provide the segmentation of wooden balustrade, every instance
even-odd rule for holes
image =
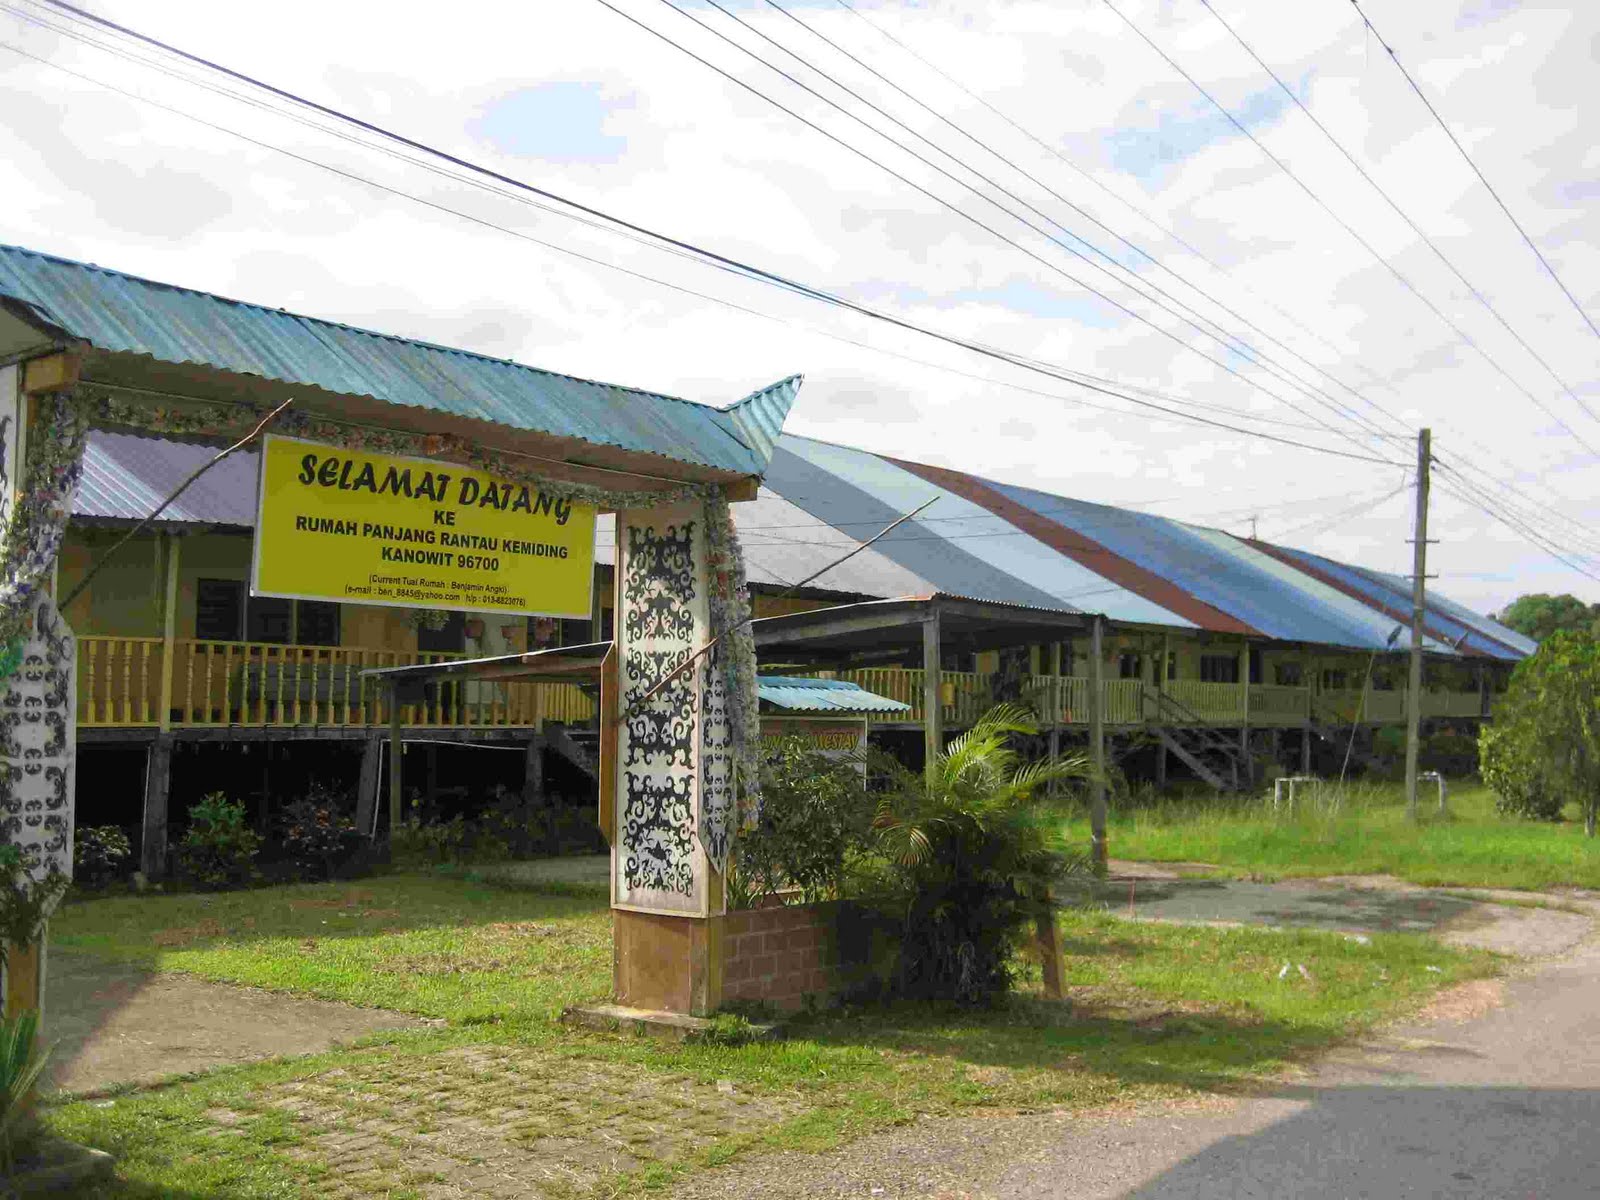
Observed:
[[[366,727],[386,725],[390,717],[383,690],[362,678],[365,670],[459,659],[462,655],[356,647],[326,647],[181,639],[173,643],[170,725],[175,728],[241,725]],[[1102,682],[1105,723],[1125,727],[1144,723],[1297,726],[1309,715],[1330,723],[1351,723],[1360,704],[1363,723],[1395,723],[1405,720],[1405,693],[1375,690],[1328,690],[1256,684],[1246,689],[1237,684],[1168,680],[1159,691],[1135,679],[1108,679]],[[595,719],[592,698],[572,684],[505,681],[439,680],[424,701],[403,706],[402,723],[415,727],[532,727],[545,719],[580,725]],[[153,727],[161,725],[159,703],[166,651],[162,639],[95,636],[80,636],[78,661],[79,725],[85,727]],[[1038,711],[1046,723],[1088,725],[1090,684],[1086,678],[1037,676],[1021,680],[1021,700]],[[920,669],[870,668],[838,673],[870,691],[909,704],[910,712],[873,715],[874,724],[921,724],[924,676]],[[944,672],[941,681],[941,717],[948,730],[966,727],[994,703],[995,676],[978,672]],[[1478,692],[1426,692],[1422,712],[1427,717],[1477,717],[1481,711]]]
[[[384,690],[362,677],[365,670],[448,661],[462,655],[354,647],[327,647],[182,639],[173,642],[170,723],[172,727],[279,726],[367,727],[385,725],[390,718]],[[485,726],[530,727],[546,719],[580,724],[593,718],[594,702],[574,685],[540,682],[451,680],[433,686],[426,701],[402,706],[402,722],[409,726],[434,727]],[[79,637],[79,724],[84,727],[157,726],[165,648],[160,638]]]

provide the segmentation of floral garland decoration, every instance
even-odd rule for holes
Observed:
[[[82,456],[89,426],[87,405],[71,393],[54,393],[40,408],[27,444],[28,459],[23,492],[15,504],[0,547],[0,668],[5,668],[0,680],[14,673],[21,660],[21,647],[27,636],[33,608],[43,583],[51,576],[58,557],[74,497],[82,475]]]
[[[754,638],[750,626],[750,597],[745,565],[725,491],[716,484],[688,484],[660,491],[615,490],[548,478],[519,458],[450,434],[424,434],[343,424],[291,409],[277,418],[276,431],[356,451],[453,461],[517,483],[536,486],[549,495],[605,509],[651,508],[695,500],[705,506],[710,570],[727,574],[729,595],[721,597],[714,588],[710,617],[711,634],[725,648],[731,742],[742,795],[741,821],[750,822],[759,814],[759,721]],[[265,412],[250,406],[193,404],[164,406],[126,400],[114,388],[81,383],[78,390],[91,400],[97,424],[165,435],[216,439],[242,436],[258,424]]]

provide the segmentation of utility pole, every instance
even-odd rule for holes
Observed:
[[[1406,778],[1406,816],[1413,823],[1418,819],[1418,761],[1420,730],[1426,583],[1427,526],[1431,456],[1431,429],[1424,428],[1419,433],[1418,444],[1415,517],[1414,526],[1413,603],[1407,707]]]

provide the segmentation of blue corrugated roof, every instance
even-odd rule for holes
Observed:
[[[810,677],[762,676],[758,678],[758,694],[761,702],[792,712],[864,713],[868,712],[897,713],[910,711],[910,705],[868,691],[851,682]]]
[[[761,475],[801,380],[796,375],[759,391],[724,410],[673,397],[551,373],[508,361],[262,307],[20,248],[0,245],[0,295],[20,302],[71,337],[105,351],[148,356],[162,362],[191,364],[495,423],[510,428],[560,436],[747,475]]]

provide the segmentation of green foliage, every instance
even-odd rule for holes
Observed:
[[[287,805],[281,818],[284,849],[296,865],[307,871],[318,873],[321,878],[330,879],[358,847],[359,837],[353,818],[345,813],[345,799],[318,783],[312,783],[308,796]]]
[[[199,888],[217,890],[246,886],[257,877],[255,862],[262,838],[248,825],[244,803],[230,800],[223,792],[213,792],[205,796],[190,809],[190,826],[176,849],[177,867],[181,876]]]
[[[124,831],[118,826],[80,827],[74,833],[74,877],[78,883],[93,887],[104,886],[121,872],[124,862],[131,856],[131,845]]]
[[[1593,837],[1600,805],[1600,642],[1593,634],[1558,631],[1541,643],[1538,652],[1518,665],[1496,713],[1503,730],[1491,742],[1506,741],[1490,754],[1503,754],[1519,765],[1556,804],[1578,803],[1584,812],[1586,832]]]
[[[1484,783],[1494,791],[1496,809],[1504,815],[1552,822],[1560,819],[1563,806],[1562,798],[1545,787],[1534,756],[1533,739],[1510,722],[1484,725],[1479,734],[1479,771]]]
[[[0,1172],[9,1173],[14,1166],[18,1151],[26,1146],[35,1133],[34,1106],[39,1081],[49,1054],[39,1048],[37,1037],[39,1013],[31,1008],[14,1017],[0,1018]]]
[[[25,865],[20,849],[13,844],[0,846],[0,919],[0,968],[6,964],[11,945],[25,945],[36,940],[47,917],[70,886],[71,880],[53,866],[37,878]]]
[[[1569,594],[1555,596],[1540,593],[1521,596],[1494,618],[1502,624],[1528,637],[1541,642],[1558,632],[1567,631],[1600,637],[1600,604],[1589,605]]]
[[[1477,740],[1469,734],[1450,729],[1439,729],[1423,738],[1419,750],[1419,764],[1423,770],[1438,771],[1448,779],[1459,779],[1470,776],[1477,771],[1480,759],[1479,745]]]
[[[839,897],[846,869],[869,847],[873,807],[858,763],[829,757],[809,748],[802,738],[792,737],[781,740],[762,763],[762,814],[755,827],[740,833],[735,845],[729,900],[736,907],[750,907],[783,890],[794,889],[801,903],[814,903]]]
[[[1035,920],[1051,911],[1053,885],[1084,860],[1074,859],[1060,835],[1069,801],[1053,799],[1047,786],[1054,780],[1085,777],[1090,771],[1085,757],[1025,763],[1010,739],[1037,732],[1026,710],[1003,704],[989,711],[938,755],[925,773],[915,773],[884,755],[870,760],[885,784],[877,805],[874,827],[884,858],[879,902],[902,921],[902,933],[894,986],[904,997],[992,1004],[1012,987],[1014,955]]]

